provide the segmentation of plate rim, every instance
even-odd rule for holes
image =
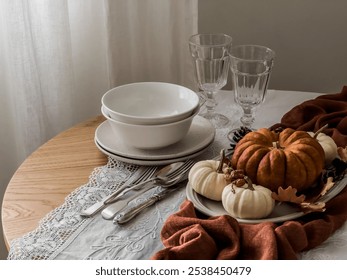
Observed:
[[[144,159],[138,159],[126,157],[124,157],[120,155],[115,154],[105,149],[98,143],[96,138],[94,138],[94,141],[96,146],[100,151],[106,155],[111,157],[117,160],[132,164],[140,165],[153,166],[168,164],[176,162],[194,158],[200,155],[208,149],[213,142],[214,141],[211,142],[206,146],[200,150],[182,157],[163,159],[152,160]]]
[[[197,121],[203,121],[206,128],[208,128],[209,133],[206,133],[206,138],[205,136],[206,141],[202,142],[194,147],[187,149],[183,151],[179,151],[178,153],[170,153],[159,155],[140,154],[136,155],[133,151],[131,157],[128,156],[128,154],[119,150],[117,151],[114,149],[109,147],[100,141],[100,134],[98,134],[103,127],[110,124],[106,120],[101,123],[95,130],[95,138],[98,142],[99,146],[111,153],[123,157],[136,159],[147,160],[145,161],[152,160],[166,160],[170,158],[174,158],[183,157],[194,153],[199,151],[205,147],[210,145],[214,140],[216,135],[216,131],[211,122],[204,118],[200,116],[196,116],[193,120],[192,124],[188,132],[191,131],[193,125],[195,125]],[[150,153],[155,153],[155,150],[149,150]],[[159,150],[167,149],[165,147]],[[137,149],[129,147],[131,149]]]
[[[254,219],[243,219],[231,216],[225,209],[225,215],[228,215],[236,219],[239,223],[254,224],[258,224],[264,222],[271,222],[278,223],[287,221],[295,219],[303,216],[309,214],[299,210],[293,213],[277,217],[270,218]],[[200,200],[195,199],[195,196],[200,196],[187,181],[186,192],[187,199],[191,201],[196,209],[202,212],[202,213],[211,217],[215,216],[213,211],[208,208],[200,202]],[[332,188],[327,194],[317,201],[326,203],[335,197],[346,187],[347,183],[347,174],[345,174],[343,178],[335,183],[338,184]],[[209,198],[204,197],[205,200]]]

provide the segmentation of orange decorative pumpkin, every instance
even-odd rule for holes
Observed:
[[[302,131],[298,131],[288,128],[280,132],[276,132],[263,128],[256,131],[250,132],[237,143],[232,159],[232,167],[235,169],[243,169],[246,175],[250,177],[253,182],[266,187],[273,191],[277,191],[278,187],[286,187],[291,186],[299,191],[303,191],[312,186],[320,175],[324,167],[325,156],[324,151],[318,141],[310,136],[307,132]]]

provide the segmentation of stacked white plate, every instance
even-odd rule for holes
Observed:
[[[127,145],[120,137],[116,137],[107,121],[100,124],[95,133],[95,143],[98,149],[105,154],[117,160],[129,163],[141,165],[161,165],[196,157],[205,151],[213,142],[215,135],[215,129],[209,121],[200,116],[196,116],[193,120],[190,129],[184,138],[175,144],[159,149],[140,149]]]

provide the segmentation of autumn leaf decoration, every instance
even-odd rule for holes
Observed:
[[[305,195],[303,195],[297,196],[297,189],[292,187],[293,186],[290,186],[285,189],[284,189],[281,187],[278,188],[278,193],[277,195],[274,191],[272,194],[272,198],[275,200],[282,202],[288,202],[296,204],[299,204],[305,201]]]
[[[342,161],[346,162],[347,164],[347,145],[345,148],[339,147],[337,149],[338,154]]]
[[[281,187],[278,188],[278,193],[272,192],[272,198],[277,201],[282,202],[286,202],[295,204],[299,206],[304,213],[315,212],[325,212],[325,203],[317,200],[325,195],[334,185],[333,179],[331,176],[324,185],[320,193],[314,200],[310,201],[306,200],[306,196],[302,193],[299,197],[297,194],[297,189],[290,186],[284,189]]]
[[[299,206],[304,213],[313,212],[325,212],[325,203],[319,200],[326,195],[334,186],[336,180],[338,181],[340,177],[345,175],[347,171],[347,145],[345,148],[339,147],[337,149],[339,159],[335,159],[335,160],[332,164],[333,168],[327,171],[321,179],[319,183],[319,189],[312,195],[308,198],[302,193],[299,197],[297,194],[297,189],[290,186],[285,189],[281,187],[278,188],[278,193],[272,192],[272,198],[280,202],[286,202],[295,204]]]
[[[240,183],[242,185],[245,184],[245,180],[244,179],[245,175],[243,171],[244,170],[232,170],[228,173],[225,173],[224,176],[227,181],[232,182],[238,181],[241,180],[244,182],[242,183],[244,184]]]
[[[333,177],[328,177],[327,181],[324,185],[320,193],[320,197],[324,196],[334,185],[336,183],[333,181]]]
[[[323,202],[304,202],[300,204],[300,206],[304,213],[305,212],[307,213],[312,212],[324,212],[326,210],[325,207],[325,203]]]

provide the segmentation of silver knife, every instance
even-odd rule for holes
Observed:
[[[183,185],[181,184],[188,179],[188,172],[186,172],[179,182],[175,183],[175,184],[170,185],[174,187],[169,187],[169,188],[165,187],[157,193],[154,193],[143,202],[136,206],[130,209],[120,209],[118,213],[114,212],[113,215],[114,218],[113,223],[123,224],[129,221],[143,210],[148,207],[152,205],[163,198],[170,193],[179,188]]]
[[[123,224],[128,222],[129,221],[137,215],[143,210],[148,207],[152,205],[166,196],[170,193],[174,191],[176,188],[172,188],[174,189],[165,189],[158,193],[156,193],[146,199],[145,201],[129,210],[124,211],[116,214],[114,218],[113,223]]]
[[[127,202],[121,201],[118,204],[117,202],[112,204],[107,207],[101,212],[102,216],[106,219],[110,219],[114,218],[117,213],[125,208],[130,200],[127,200]],[[175,181],[165,184],[165,187],[162,188],[173,189],[177,189],[176,185],[178,186],[181,182],[186,180],[188,177],[188,171],[184,172],[186,173],[182,173],[180,177],[178,177]],[[149,182],[151,183],[147,183],[147,185],[144,190],[137,192],[131,200],[135,199],[148,190],[149,190],[161,185],[155,182]]]
[[[102,210],[101,214],[103,218],[108,220],[113,218],[117,212],[118,212],[128,205],[129,202],[133,200],[142,195],[142,194],[155,187],[156,186],[153,181],[152,183],[148,183],[144,188],[138,191],[129,196],[121,196],[119,200],[108,205],[107,206],[106,208]]]
[[[143,173],[149,168],[147,167],[140,167],[133,175],[130,179],[114,192],[113,192],[109,195],[108,195],[101,200],[95,203],[89,207],[81,210],[80,215],[86,217],[90,217],[108,205],[107,204],[106,202],[110,202],[122,192],[127,188],[132,185],[133,182],[143,175]]]

